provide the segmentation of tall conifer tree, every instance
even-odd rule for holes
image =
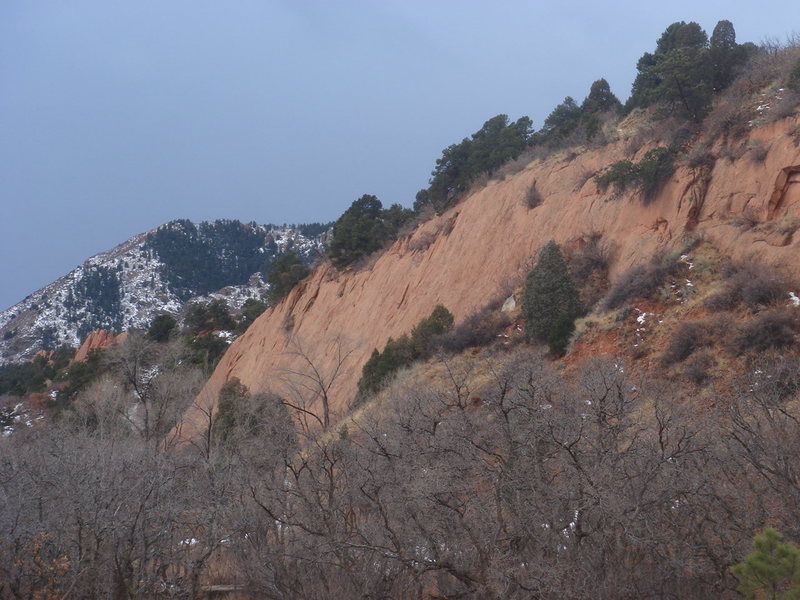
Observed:
[[[558,244],[551,240],[543,249],[536,265],[529,273],[526,280],[522,308],[527,338],[548,343],[553,354],[563,354],[572,331],[575,318],[582,312],[578,291],[572,281]]]

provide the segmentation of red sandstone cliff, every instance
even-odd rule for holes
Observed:
[[[615,198],[613,192],[600,193],[591,177],[597,170],[625,157],[625,141],[570,157],[564,153],[534,162],[502,180],[493,180],[453,208],[393,244],[370,268],[342,273],[324,264],[275,308],[265,312],[227,352],[184,421],[183,435],[192,435],[202,426],[223,382],[237,376],[252,392],[272,390],[296,401],[308,400],[310,409],[320,412],[319,401],[313,402],[314,378],[329,380],[343,353],[348,354],[329,392],[334,420],[345,412],[354,395],[361,368],[374,348],[382,348],[387,339],[407,332],[440,302],[460,320],[483,305],[526,272],[539,249],[550,239],[566,244],[585,234],[598,233],[614,248],[614,274],[648,258],[659,248],[679,248],[686,231],[705,237],[735,260],[751,257],[797,271],[800,261],[794,229],[800,224],[800,149],[788,132],[799,121],[790,119],[752,131],[750,140],[769,149],[765,161],[756,161],[747,153],[737,160],[719,159],[711,170],[680,168],[656,198],[646,206],[633,192]],[[534,183],[544,202],[530,210],[524,199]],[[650,146],[638,150],[638,159]]]
[[[127,336],[126,332],[116,336],[112,331],[102,330],[96,330],[89,334],[78,349],[71,362],[81,362],[86,360],[90,351],[97,349],[102,349],[123,341]]]

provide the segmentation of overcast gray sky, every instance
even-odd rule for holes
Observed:
[[[661,32],[674,20],[697,21],[710,33],[718,19],[732,20],[739,42],[784,37],[800,25],[797,0],[726,1],[702,0],[569,2],[389,0],[364,1],[128,0],[1,0],[0,15],[0,310],[76,267],[89,256],[172,219],[209,220],[219,218],[278,223],[334,220],[362,193],[376,194],[386,205],[397,202],[410,206],[444,147],[473,133],[492,115],[531,116],[536,128],[567,94],[581,102],[593,80],[604,76],[622,101],[628,96],[639,55],[652,50]]]

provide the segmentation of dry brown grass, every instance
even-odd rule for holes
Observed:
[[[494,174],[494,178],[501,180],[503,180],[520,172],[526,169],[532,162],[538,158],[537,153],[534,148],[529,148],[521,153],[519,157],[506,163],[497,169]]]

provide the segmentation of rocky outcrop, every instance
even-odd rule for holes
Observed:
[[[613,252],[612,275],[649,258],[658,248],[680,249],[689,234],[706,238],[734,260],[759,260],[783,268],[798,269],[800,260],[794,228],[800,225],[800,196],[796,174],[800,151],[787,131],[798,121],[790,119],[751,131],[751,142],[770,148],[763,162],[745,155],[737,160],[720,159],[704,172],[680,167],[656,198],[646,204],[634,193],[599,192],[591,175],[622,157],[637,159],[652,146],[642,147],[631,157],[625,141],[574,155],[563,154],[532,162],[517,172],[490,182],[444,214],[425,223],[360,270],[340,272],[327,264],[320,267],[279,305],[263,314],[229,349],[183,422],[183,435],[192,435],[207,422],[220,387],[235,376],[253,392],[271,390],[320,415],[322,389],[330,400],[333,421],[344,413],[354,396],[361,369],[373,349],[406,332],[441,302],[460,320],[502,293],[507,297],[510,284],[520,282],[541,247],[552,239],[563,244],[598,233]],[[542,202],[531,209],[526,199],[534,181]]]
[[[124,341],[127,336],[127,332],[117,335],[110,331],[100,329],[89,334],[78,349],[71,362],[73,363],[85,361],[92,350],[103,349]]]

